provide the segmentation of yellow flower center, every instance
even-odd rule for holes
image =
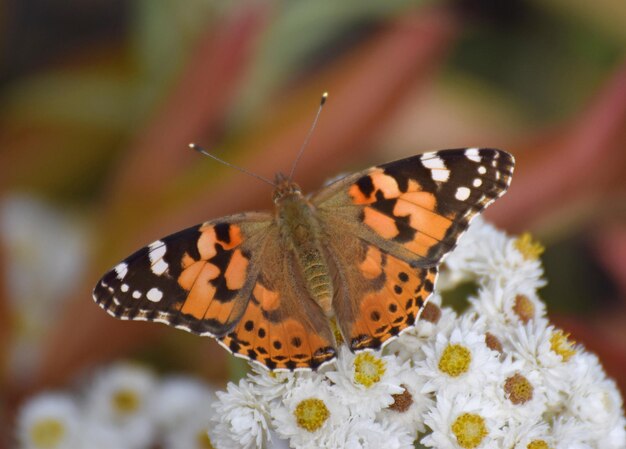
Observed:
[[[140,403],[140,399],[136,392],[132,390],[128,389],[118,389],[112,396],[112,404],[115,410],[121,414],[130,414],[135,412],[139,409]]]
[[[517,373],[506,379],[504,387],[506,395],[511,402],[516,405],[523,404],[532,399],[533,395],[533,387],[527,379],[522,375]]]
[[[197,439],[198,447],[204,449],[214,449],[214,447],[211,442],[210,438],[206,429],[205,429],[197,433]]]
[[[354,362],[355,371],[354,378],[355,382],[369,388],[376,383],[380,381],[381,377],[385,374],[386,370],[385,362],[381,359],[368,352],[361,352],[355,357]]]
[[[542,440],[534,440],[527,445],[527,449],[550,449],[550,447],[546,441]]]
[[[485,423],[485,421],[480,415],[468,413],[464,413],[457,418],[453,423],[451,427],[452,432],[456,436],[459,446],[465,449],[472,449],[477,447],[488,433]]]
[[[443,352],[438,365],[439,370],[447,374],[452,377],[457,377],[468,371],[472,360],[470,350],[463,346],[458,344],[449,344]]]
[[[537,260],[540,256],[546,249],[538,242],[534,241],[530,233],[527,232],[522,234],[515,240],[514,244],[517,250],[522,254],[525,259],[530,260]]]
[[[535,307],[533,303],[527,296],[519,294],[515,298],[515,302],[513,306],[513,311],[520,321],[524,323],[528,323],[535,315]]]
[[[559,329],[554,332],[550,338],[551,348],[554,352],[561,356],[562,360],[566,362],[574,355],[577,353],[574,347],[575,342],[569,340],[569,334],[565,334],[562,330]]]
[[[63,423],[57,419],[53,418],[45,418],[36,422],[31,429],[31,439],[35,446],[36,447],[44,449],[58,447],[66,433],[66,429]]]
[[[295,417],[298,426],[310,432],[313,432],[321,428],[330,415],[329,411],[325,404],[322,400],[315,398],[309,398],[299,402],[293,413]]]

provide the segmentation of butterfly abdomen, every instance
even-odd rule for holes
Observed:
[[[320,235],[320,226],[309,203],[299,195],[295,195],[283,199],[278,206],[278,219],[281,235],[287,247],[293,254],[303,280],[306,290],[328,316],[332,314],[332,308],[333,286],[329,268],[322,247]]]

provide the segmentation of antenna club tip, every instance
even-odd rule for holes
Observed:
[[[196,144],[192,142],[193,143],[189,143],[188,146],[189,148],[194,149],[196,148]]]
[[[328,97],[328,92],[324,92],[322,95],[321,99],[321,103],[319,104],[324,105]]]

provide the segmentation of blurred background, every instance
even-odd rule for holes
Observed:
[[[507,149],[517,157],[516,173],[509,193],[488,211],[487,218],[511,233],[529,231],[547,247],[543,256],[548,284],[542,291],[551,319],[598,356],[609,373],[626,392],[626,26],[626,4],[623,0],[459,1],[360,0],[276,1],[162,0],[6,0],[0,4],[0,390],[3,398],[0,422],[10,423],[16,407],[26,398],[45,389],[68,387],[95,367],[120,359],[141,361],[160,372],[193,374],[221,386],[245,367],[211,341],[157,324],[115,321],[94,304],[90,291],[103,272],[144,244],[182,228],[224,214],[271,207],[271,187],[190,151],[186,144],[196,142],[223,158],[267,177],[289,168],[312,120],[322,91],[330,95],[318,126],[296,172],[296,180],[309,192],[334,175],[426,151],[454,147],[485,146]]]

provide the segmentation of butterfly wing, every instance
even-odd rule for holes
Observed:
[[[229,332],[241,318],[247,306],[258,271],[258,264],[267,229],[272,225],[272,215],[262,213],[249,213],[226,217],[192,227],[156,241],[134,253],[103,276],[94,289],[93,296],[97,304],[111,315],[120,319],[152,321],[160,322],[201,335],[222,336]]]
[[[444,256],[452,250],[472,219],[506,191],[512,177],[514,158],[501,150],[473,148],[426,153],[368,169],[335,182],[312,198],[328,236],[330,257],[336,268],[338,289],[333,305],[342,332],[353,350],[379,347],[387,340],[414,323],[433,289],[438,266]]]
[[[326,316],[318,304],[311,299],[305,288],[302,276],[293,257],[293,253],[284,247],[277,227],[272,227],[268,232],[259,274],[253,287],[250,302],[240,321],[232,331],[221,339],[222,344],[235,354],[260,363],[273,370],[316,369],[325,362],[333,359],[336,354],[335,341]]]
[[[154,321],[163,323],[201,335],[216,337],[221,345],[236,355],[261,364],[273,370],[307,368],[315,368],[335,357],[334,338],[326,318],[318,305],[308,297],[294,262],[286,249],[282,248],[279,232],[270,214],[248,213],[219,219],[195,226],[159,240],[136,252],[103,276],[96,286],[93,295],[96,302],[111,315],[120,319]]]
[[[387,341],[414,324],[433,290],[437,274],[437,267],[422,268],[414,266],[383,251],[379,248],[361,239],[342,235],[331,247],[330,256],[336,268],[336,283],[339,287],[333,301],[333,309],[345,340],[352,350],[371,349],[378,349]]]

